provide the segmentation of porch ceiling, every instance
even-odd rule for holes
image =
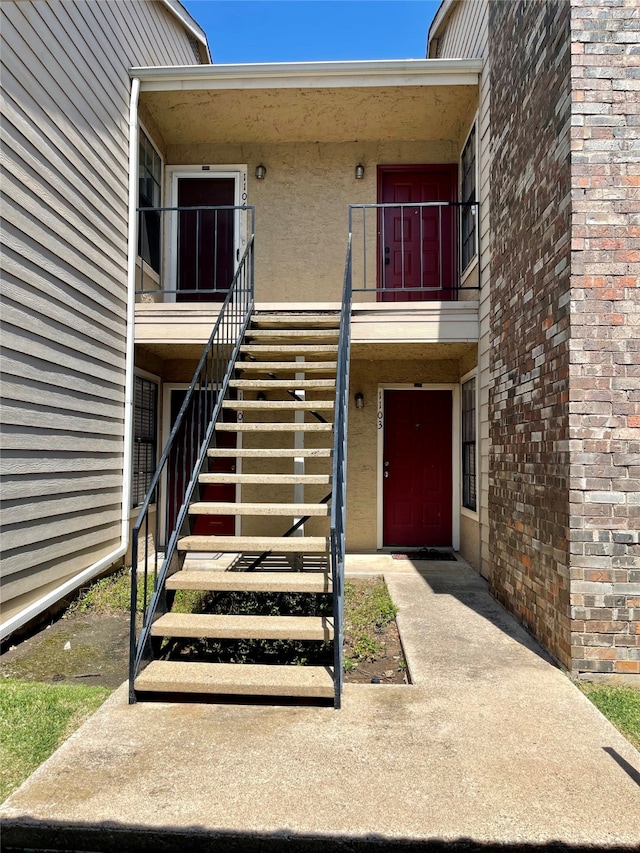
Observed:
[[[387,88],[250,90],[143,92],[140,100],[150,113],[167,145],[300,142],[321,142],[332,143],[362,141],[458,140],[467,129],[476,104],[477,90],[475,86],[416,87],[398,89]]]
[[[440,60],[416,61],[403,62],[400,69],[392,63],[343,63],[321,69],[323,74],[313,74],[303,66],[280,67],[277,75],[268,66],[226,67],[209,66],[206,78],[183,69],[168,70],[132,69],[132,74],[141,77],[140,102],[156,124],[167,145],[302,142],[320,142],[458,140],[466,130],[477,105],[479,69],[459,60],[449,62],[445,69],[438,66]]]

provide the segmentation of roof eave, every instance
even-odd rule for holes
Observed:
[[[247,88],[311,88],[361,86],[476,85],[482,68],[482,59],[410,59],[406,60],[378,60],[369,61],[278,63],[180,66],[136,67],[130,69],[130,75],[140,80],[141,91]]]
[[[190,14],[179,0],[160,0],[163,4],[174,17],[178,19],[185,28],[200,44],[205,56],[205,64],[212,63],[212,58],[207,37],[205,32]]]

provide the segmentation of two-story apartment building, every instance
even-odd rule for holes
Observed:
[[[616,0],[609,18],[587,0],[513,4],[444,0],[432,26],[425,60],[220,66],[131,60],[129,110],[128,255],[118,250],[121,299],[128,299],[127,335],[111,348],[136,366],[127,386],[132,418],[123,445],[134,459],[104,484],[117,505],[124,478],[121,548],[140,505],[144,508],[132,562],[152,567],[161,577],[135,657],[136,667],[168,637],[286,636],[283,625],[187,624],[170,613],[171,596],[179,587],[215,589],[244,589],[334,593],[331,615],[296,637],[340,641],[342,551],[454,549],[487,578],[495,593],[570,671],[639,675],[637,490],[638,411],[637,388],[637,255],[634,68],[639,26],[630,4]],[[68,393],[94,405],[81,414],[105,448],[67,455],[103,477],[102,460],[122,461],[123,400],[104,413],[105,395],[74,384]],[[234,692],[225,673],[148,667],[137,690]],[[329,695],[339,683],[338,658],[307,683],[264,685],[256,668],[254,689]],[[240,554],[254,572],[221,572],[220,554]],[[98,299],[84,298],[86,313],[103,311]],[[266,555],[282,555],[277,571],[269,570]],[[171,435],[156,483],[153,472]]]

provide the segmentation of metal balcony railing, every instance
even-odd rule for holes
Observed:
[[[476,290],[480,287],[479,278],[463,280],[463,276],[476,256],[478,243],[478,203],[433,201],[420,203],[358,204],[349,206],[349,229],[353,242],[352,276],[354,292],[374,292],[378,301],[403,301],[456,300],[462,288]]]
[[[139,207],[138,212],[138,247],[139,265],[136,294],[141,301],[222,302],[230,287],[241,256],[247,244],[247,235],[254,233],[254,208],[247,206],[191,206],[187,207]]]

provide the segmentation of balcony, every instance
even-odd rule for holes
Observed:
[[[475,259],[477,204],[453,202],[350,205],[348,221],[353,301],[353,342],[385,344],[403,343],[470,343],[478,340],[477,295],[480,286]],[[244,247],[254,229],[255,213],[252,207],[232,205],[203,205],[139,209],[139,252],[136,297],[136,343],[152,347],[181,346],[184,357],[194,356],[207,339]],[[334,294],[300,289],[299,299],[274,299],[264,285],[255,305],[260,310],[283,310],[299,307],[333,310],[341,306]],[[256,237],[256,279],[260,279],[261,240]],[[305,247],[293,244],[285,249],[293,254],[303,254]],[[335,257],[327,260],[334,267]]]

